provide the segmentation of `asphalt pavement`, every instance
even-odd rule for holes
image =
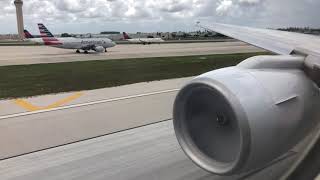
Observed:
[[[198,55],[217,54],[240,53],[259,52],[264,51],[260,49],[241,42],[210,42],[206,43],[194,43],[158,44],[146,45],[134,44],[118,45],[115,47],[108,49],[108,53],[101,53],[91,52],[88,54],[79,54],[75,53],[75,50],[54,48],[55,47],[41,46],[0,46],[0,51],[1,55],[0,60],[0,66],[13,65],[28,64],[51,63],[68,62],[77,61],[100,60],[117,59],[134,58],[157,57],[179,56]]]

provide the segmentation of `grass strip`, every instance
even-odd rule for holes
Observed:
[[[0,99],[34,96],[39,95],[64,92],[86,90],[118,86],[128,84],[158,80],[187,77],[198,75],[216,69],[235,65],[249,57],[265,54],[270,54],[265,52],[263,53],[252,53],[230,54],[208,55],[169,57],[140,58],[116,60],[107,60],[72,62],[49,64],[19,65],[11,66],[4,66],[0,67]]]

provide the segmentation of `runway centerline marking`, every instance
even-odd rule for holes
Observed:
[[[21,99],[14,100],[14,103],[23,108],[29,111],[33,111],[44,110],[56,108],[63,105],[68,103],[78,98],[84,94],[80,92],[79,92],[56,102],[47,106],[42,107],[34,105],[25,100]]]
[[[152,92],[143,94],[135,95],[128,96],[115,98],[102,100],[84,103],[71,105],[67,106],[58,107],[50,109],[45,109],[27,112],[12,114],[8,115],[0,116],[0,120],[19,117],[24,116],[43,113],[56,111],[69,109],[74,108],[82,107],[87,106],[94,105],[111,102],[124,100],[142,97],[146,96],[150,96],[154,95],[167,93],[179,91],[181,89],[172,89],[168,90],[165,90],[156,92]]]

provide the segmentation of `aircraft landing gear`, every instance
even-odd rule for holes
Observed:
[[[80,50],[78,49],[77,48],[76,53],[80,53]]]
[[[88,54],[88,51],[86,50],[83,52],[86,54]]]

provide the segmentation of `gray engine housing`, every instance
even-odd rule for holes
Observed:
[[[206,73],[195,78],[180,91],[175,100],[173,116],[174,126],[177,138],[182,148],[189,158],[206,170],[217,174],[226,175],[236,174],[252,170],[263,166],[288,151],[310,132],[311,128],[316,125],[320,115],[317,111],[320,107],[319,100],[319,89],[314,82],[309,79],[302,70],[304,59],[300,57],[284,56],[258,56],[248,59],[237,66],[217,70]]]

